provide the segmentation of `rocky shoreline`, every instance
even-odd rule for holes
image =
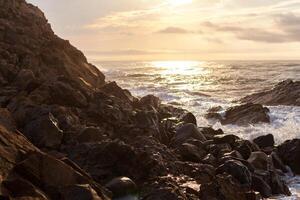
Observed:
[[[84,55],[67,41],[61,39],[53,33],[49,24],[41,11],[36,7],[27,3],[23,0],[0,0],[0,170],[1,191],[0,199],[44,200],[48,199],[81,200],[104,200],[121,198],[150,200],[201,199],[256,200],[279,194],[290,195],[290,191],[283,179],[284,174],[292,171],[296,174],[300,174],[300,140],[292,140],[276,146],[272,135],[262,136],[251,141],[207,127],[201,127],[193,114],[180,108],[161,103],[159,98],[149,95],[139,99],[131,95],[129,91],[119,87],[116,82],[106,82],[105,77],[96,67],[88,63]],[[216,112],[210,115],[216,117],[224,123],[235,123],[240,125],[264,122],[268,123],[268,109],[256,103],[266,104],[246,97],[242,102],[246,104],[228,110],[224,118]],[[300,86],[293,86],[290,81],[279,85],[281,93],[289,102],[283,103],[284,99],[279,101],[283,105],[298,105],[300,92],[296,93],[284,92],[286,86],[293,92]]]

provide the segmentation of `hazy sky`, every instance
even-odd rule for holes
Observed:
[[[233,59],[237,60],[252,59],[258,60],[269,59],[300,59],[300,0],[27,0],[42,9],[45,13],[56,33],[65,39],[70,40],[72,44],[84,51],[91,60],[153,60],[168,59],[183,60],[212,60]]]

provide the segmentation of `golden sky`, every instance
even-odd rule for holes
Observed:
[[[98,60],[261,60],[270,59],[274,60],[293,59],[300,59],[300,0],[27,0],[42,9],[45,13],[56,33],[63,38],[70,40],[72,44],[85,52],[89,59],[93,61]]]

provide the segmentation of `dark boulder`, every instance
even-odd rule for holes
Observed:
[[[272,170],[273,168],[272,158],[264,153],[265,152],[252,152],[250,156],[247,161],[255,167],[255,169],[269,171],[267,170]]]
[[[42,116],[27,124],[24,131],[26,136],[37,146],[40,147],[44,147],[53,148],[58,147],[61,143],[63,136],[63,132],[58,126],[58,122],[55,118],[51,113]]]
[[[122,89],[122,88],[118,86],[116,82],[110,82],[108,83],[107,83],[100,88],[101,91],[107,94],[112,95],[130,104],[133,104],[136,100],[136,98],[132,96],[130,92],[128,90]]]
[[[251,174],[247,167],[240,162],[235,160],[228,160],[223,164],[216,170],[217,174],[221,174],[225,172],[231,175],[238,180],[239,180],[240,184],[244,185],[245,186],[251,186],[252,179]]]
[[[105,186],[107,188],[113,193],[113,198],[123,198],[129,196],[137,196],[138,190],[137,186],[130,178],[126,177],[117,177],[119,178],[115,178],[107,183]]]
[[[260,192],[260,193],[264,198],[268,198],[272,196],[272,190],[271,188],[263,179],[256,175],[252,175],[252,189],[254,189],[256,191]]]
[[[80,169],[78,170],[53,157],[43,153],[34,153],[24,160],[16,165],[14,170],[16,174],[17,174],[23,178],[28,180],[32,183],[40,188],[53,198],[58,198],[60,195],[60,189],[72,185],[83,184],[87,184],[92,186],[95,191],[104,199],[108,199],[107,195],[108,195],[107,191],[100,186],[96,184],[93,180]]]
[[[250,188],[242,186],[237,179],[236,179],[232,176],[225,173],[223,174],[218,174],[215,178],[213,182],[207,183],[201,185],[201,189],[199,195],[200,199],[209,200],[229,199],[232,200],[248,200],[249,193],[250,191],[249,190]]]
[[[223,144],[225,143],[230,145],[233,146],[235,145],[236,141],[240,139],[240,138],[234,135],[218,135],[214,137],[213,140],[215,144]]]
[[[248,103],[250,104],[246,104],[238,106],[233,107],[226,110],[224,117],[221,121],[222,124],[228,124],[245,125],[261,123],[270,123],[270,118],[268,115],[269,109],[265,107],[261,106],[263,105]]]
[[[256,151],[260,151],[259,147],[255,144],[248,140],[241,140],[235,148],[235,150],[236,150],[242,155],[245,160],[246,160],[250,157],[251,153],[251,152]]]
[[[189,113],[191,112],[187,113],[180,117],[180,121],[184,122],[185,123],[191,123],[196,125],[197,127],[197,120],[195,116],[191,113]]]
[[[207,154],[206,150],[198,146],[188,143],[184,143],[179,147],[178,151],[182,158],[186,161],[196,162],[200,162]]]
[[[272,89],[267,91],[261,92],[247,96],[241,99],[240,101],[244,103],[256,103],[266,105],[276,106],[277,105],[291,105],[300,106],[300,81],[285,80],[285,81],[279,83]]]
[[[300,139],[295,139],[293,140],[289,140],[278,146],[277,151],[278,156],[280,157],[282,161],[292,169],[294,173],[299,174],[300,174]]]
[[[196,125],[192,124],[186,124],[184,125],[183,125],[177,129],[175,134],[172,140],[172,144],[176,145],[184,143],[186,140],[191,139],[196,139],[200,141],[205,141],[206,139],[205,137],[200,131],[197,127]]]
[[[273,147],[275,143],[274,138],[275,137],[271,134],[267,134],[269,135],[260,136],[254,139],[253,138],[253,142],[259,146],[261,148],[269,147]]]
[[[158,109],[161,103],[161,100],[157,97],[153,95],[148,95],[143,97],[139,100],[138,105],[139,103],[139,107],[149,107],[149,106],[154,108],[157,109]]]

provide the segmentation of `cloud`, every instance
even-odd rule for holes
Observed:
[[[169,27],[165,28],[161,30],[160,30],[156,33],[167,34],[183,34],[194,33],[191,31],[187,30],[183,28],[177,27]]]
[[[219,23],[213,23],[209,21],[202,23],[202,28],[206,28],[208,32],[220,32],[232,34],[238,39],[258,42],[273,43],[299,42],[300,42],[300,26],[299,28],[300,21],[300,17],[292,13],[287,14],[275,15],[273,27],[260,28],[254,27],[246,27],[239,24],[232,23],[230,24],[224,24],[220,25]]]

